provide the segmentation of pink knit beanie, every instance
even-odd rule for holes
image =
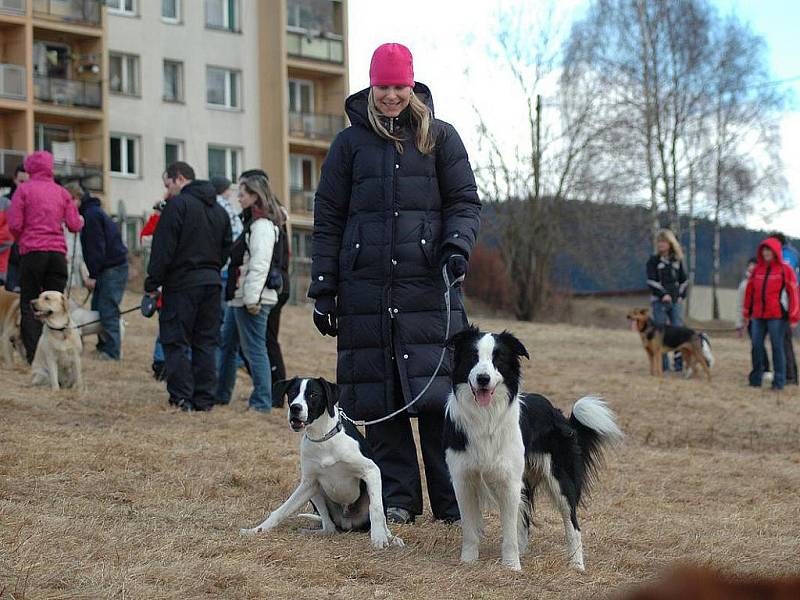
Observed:
[[[373,54],[370,67],[370,86],[386,86],[395,85],[414,86],[413,58],[409,49],[404,45],[397,43],[387,43],[378,47]]]

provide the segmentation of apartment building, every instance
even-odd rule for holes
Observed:
[[[48,150],[54,154],[56,174],[64,179],[81,179],[89,189],[103,197],[109,186],[105,157],[107,130],[106,41],[102,0],[0,0],[0,176],[9,176],[26,154],[36,150]]]
[[[125,219],[127,241],[135,246],[137,228],[154,202],[163,196],[162,174],[166,164],[180,159],[192,164],[200,178],[223,174],[234,181],[242,170],[260,166],[269,172],[274,189],[291,213],[290,222],[298,290],[307,285],[313,194],[321,164],[333,136],[344,127],[343,101],[347,92],[345,2],[334,0],[107,0],[109,44],[108,51],[110,104],[109,119],[109,164],[112,181],[110,209]]]

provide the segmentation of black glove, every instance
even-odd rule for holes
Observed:
[[[313,320],[316,327],[323,336],[328,335],[335,338],[338,332],[336,309],[336,302],[334,296],[322,296],[316,300],[313,315]]]
[[[157,305],[159,296],[158,292],[153,292],[147,293],[142,297],[140,308],[141,313],[144,317],[149,318],[153,316],[157,309]]]
[[[462,254],[454,253],[450,253],[447,257],[445,262],[449,279],[452,282],[460,277],[465,276],[468,270],[468,263],[466,258]]]

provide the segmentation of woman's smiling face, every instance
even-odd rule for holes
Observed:
[[[381,114],[387,117],[397,117],[409,105],[412,88],[409,86],[373,86],[372,88],[375,104]]]

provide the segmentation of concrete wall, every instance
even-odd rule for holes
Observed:
[[[208,176],[207,149],[209,144],[240,147],[242,151],[242,168],[261,165],[261,151],[259,145],[259,73],[258,0],[241,0],[240,33],[206,29],[202,0],[182,0],[182,22],[178,24],[165,23],[161,17],[161,1],[138,1],[139,15],[131,18],[108,13],[108,51],[134,54],[140,57],[140,98],[110,94],[109,132],[140,135],[140,175],[135,178],[113,175],[111,179],[111,192],[108,197],[110,211],[116,212],[120,200],[124,200],[128,216],[147,214],[154,202],[163,196],[164,139],[182,140],[184,144],[184,160],[194,167],[199,179]],[[206,102],[206,65],[228,67],[241,71],[242,110],[223,110],[208,108]],[[184,103],[163,102],[163,59],[183,61]]]
[[[712,320],[712,310],[713,306],[712,293],[712,288],[709,286],[700,286],[696,285],[691,289],[690,310],[690,317],[700,321]],[[724,320],[735,321],[736,317],[737,289],[718,289],[718,298],[720,306],[720,318]]]

